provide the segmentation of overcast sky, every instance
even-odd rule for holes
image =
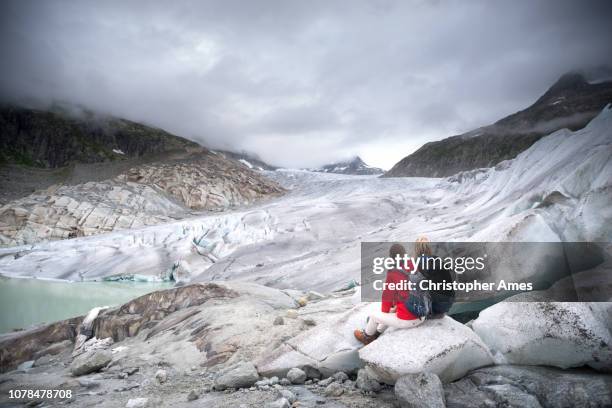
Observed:
[[[150,124],[216,148],[253,151],[272,164],[295,167],[313,166],[358,153],[369,164],[387,168],[425,143],[485,125],[534,102],[564,71],[612,64],[612,2],[566,1],[233,1],[14,1],[0,2],[0,97],[7,99],[61,100]]]

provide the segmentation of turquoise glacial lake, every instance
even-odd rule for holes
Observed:
[[[75,282],[53,281],[37,279],[20,279],[0,277],[0,333],[5,333],[17,329],[26,328],[43,323],[48,323],[85,314],[95,306],[116,306],[135,298],[148,293],[173,287],[173,282]]]

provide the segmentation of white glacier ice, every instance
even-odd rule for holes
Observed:
[[[284,196],[237,211],[192,218],[160,225],[108,233],[102,235],[0,249],[0,273],[11,276],[36,276],[75,280],[98,278],[120,274],[158,276],[180,261],[188,262],[194,280],[246,280],[283,288],[306,288],[324,291],[336,289],[351,279],[359,279],[360,243],[364,241],[410,241],[423,233],[435,241],[611,241],[612,236],[612,110],[609,106],[585,128],[575,132],[561,130],[541,139],[514,159],[492,168],[462,173],[446,179],[420,178],[378,178],[374,176],[349,176],[288,170],[264,173],[292,190]]]

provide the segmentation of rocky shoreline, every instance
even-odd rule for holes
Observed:
[[[501,302],[482,312],[480,317],[466,326],[448,317],[430,321],[412,330],[389,330],[376,341],[363,348],[352,336],[352,329],[362,326],[369,311],[378,307],[376,303],[360,303],[355,288],[329,294],[276,289],[242,282],[192,284],[145,295],[116,308],[94,310],[87,316],[0,336],[1,360],[0,390],[5,404],[8,389],[60,388],[73,390],[73,398],[53,403],[75,406],[196,406],[299,407],[320,406],[343,407],[410,407],[431,406],[464,407],[510,407],[609,406],[612,402],[612,359],[609,315],[612,311],[609,303],[529,303]],[[533,311],[511,319],[499,319],[495,316],[511,313],[515,304]],[[572,332],[578,312],[583,323]],[[591,316],[584,317],[584,310],[591,310]]]

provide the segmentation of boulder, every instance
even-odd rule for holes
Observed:
[[[306,373],[302,370],[298,368],[293,368],[289,370],[287,374],[287,378],[294,384],[302,384],[306,381],[307,377]]]
[[[599,373],[595,371],[586,369],[574,369],[562,370],[557,368],[530,366],[502,365],[478,369],[470,373],[464,379],[445,385],[445,398],[448,406],[469,408],[474,407],[493,407],[497,406],[514,407],[605,407],[612,406],[612,375]]]
[[[107,350],[96,350],[82,354],[74,359],[70,366],[70,371],[73,376],[79,376],[98,371],[108,365],[112,360],[112,353]]]
[[[279,389],[278,392],[279,398],[285,398],[291,404],[293,404],[297,399],[294,393],[286,389]]]
[[[362,303],[345,312],[336,315],[326,321],[321,322],[312,328],[290,339],[279,347],[275,347],[264,353],[256,362],[257,370],[264,376],[285,376],[289,369],[296,367],[303,369],[313,368],[317,370],[324,376],[330,376],[339,371],[351,374],[363,367],[363,362],[359,359],[358,349],[363,345],[354,338],[353,331],[357,328],[365,326],[367,316],[381,307],[378,303]]]
[[[473,323],[473,329],[498,358],[498,362],[525,365],[541,365],[565,368],[587,365],[597,369],[608,370],[612,367],[612,338],[610,327],[612,321],[609,317],[612,310],[611,303],[551,302],[523,302],[514,297],[509,301],[501,302],[482,311],[479,316]]]
[[[86,335],[82,334],[79,334],[76,339],[75,344],[75,348],[72,353],[72,356],[75,357],[83,353],[92,352],[96,350],[104,350],[109,348],[113,343],[113,339],[109,337],[103,338],[92,337],[85,340]]]
[[[342,395],[344,391],[342,385],[337,382],[333,382],[326,387],[324,392],[325,396],[330,397],[338,397]]]
[[[332,377],[328,377],[328,378],[318,381],[318,385],[321,386],[325,387],[335,381],[336,380]]]
[[[446,406],[443,386],[438,376],[431,373],[418,373],[416,374],[410,374],[400,377],[396,382],[394,388],[395,394],[401,408],[417,408],[425,406],[429,408],[445,408]]]
[[[339,371],[332,376],[333,379],[341,383],[342,383],[349,379],[348,375],[345,373],[341,371]]]
[[[310,366],[305,366],[303,369],[304,373],[305,372],[308,379],[317,380],[321,378],[322,376],[320,372],[315,368]]]
[[[482,387],[492,398],[495,402],[496,406],[528,408],[542,408],[542,407],[537,398],[523,391],[522,389],[510,384],[495,384],[493,385],[489,385]]]
[[[269,379],[265,378],[256,382],[255,382],[254,386],[257,387],[268,387],[271,385]]]
[[[375,377],[371,374],[369,368],[359,370],[357,375],[357,379],[355,383],[355,386],[365,392],[377,392],[381,390],[381,385]]]
[[[214,388],[217,390],[224,390],[228,388],[243,388],[252,386],[259,378],[259,375],[253,364],[249,362],[243,362],[223,374],[215,380]]]
[[[473,369],[494,364],[493,358],[488,348],[474,332],[460,323],[447,316],[441,319],[429,320],[415,328],[399,330],[389,329],[375,341],[366,346],[359,351],[359,355],[380,381],[392,384],[402,375],[426,372],[438,375],[443,382],[449,382],[460,378]]]

